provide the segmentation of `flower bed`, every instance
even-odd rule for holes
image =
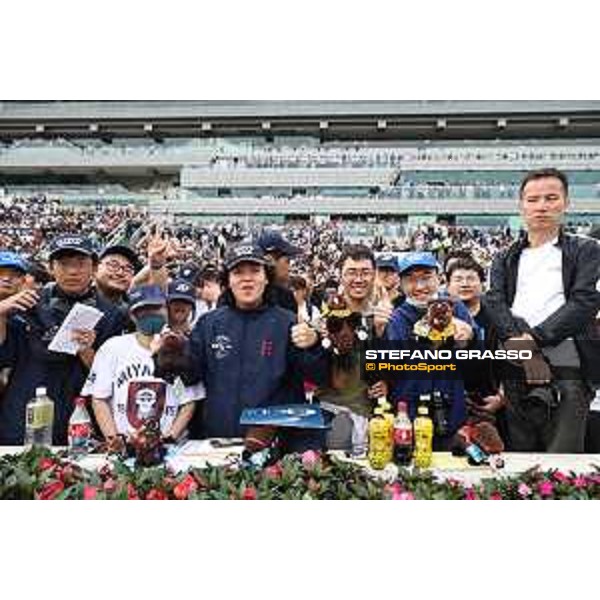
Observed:
[[[246,499],[515,499],[600,499],[600,471],[584,474],[566,473],[556,470],[543,471],[533,468],[519,475],[482,480],[477,486],[465,485],[457,480],[439,481],[433,472],[400,470],[397,479],[392,483],[371,476],[359,466],[310,451],[303,454],[286,456],[278,463],[264,469],[212,466],[200,469],[193,468],[184,473],[174,474],[164,467],[132,469],[118,462],[95,471],[84,470],[66,460],[64,456],[44,449],[37,449],[19,454],[0,457],[0,499]]]

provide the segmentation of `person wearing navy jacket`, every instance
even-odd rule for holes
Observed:
[[[305,402],[303,383],[305,377],[319,381],[326,380],[329,362],[328,356],[320,344],[317,332],[306,323],[298,323],[296,314],[272,303],[270,292],[273,272],[263,250],[257,246],[250,243],[238,245],[231,249],[225,261],[223,305],[201,317],[192,331],[190,344],[191,370],[182,377],[187,386],[203,379],[206,388],[202,432],[202,437],[239,437],[245,434],[238,421],[244,408]]]
[[[446,297],[439,291],[440,285],[437,261],[432,254],[425,252],[412,252],[402,259],[399,266],[402,286],[406,299],[393,313],[386,331],[386,338],[391,341],[406,342],[417,339],[413,327],[426,313],[429,300]],[[418,402],[421,394],[430,394],[436,389],[446,396],[448,429],[447,436],[434,436],[434,448],[438,450],[447,449],[453,433],[457,431],[466,419],[466,404],[464,384],[461,378],[451,379],[428,378],[412,379],[404,377],[393,382],[391,396],[394,402],[404,400],[408,402],[409,416],[413,420],[416,416]],[[476,326],[466,306],[460,300],[454,300],[452,325],[454,341],[463,344],[472,344],[476,338]]]
[[[93,277],[97,262],[97,255],[90,240],[78,234],[66,234],[53,239],[49,254],[50,268],[55,280],[39,292],[26,289],[0,302],[0,368],[11,367],[12,371],[5,394],[0,403],[0,445],[20,445],[24,443],[26,403],[34,396],[36,387],[45,387],[54,402],[53,444],[66,446],[68,421],[74,408],[74,400],[78,396],[98,347],[110,337],[121,333],[124,325],[122,315],[99,295],[93,286]],[[49,351],[48,346],[73,306],[77,302],[93,306],[105,313],[94,330],[77,330],[73,337],[79,347],[77,354],[73,355]]]

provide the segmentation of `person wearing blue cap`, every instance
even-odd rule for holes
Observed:
[[[0,300],[3,300],[21,291],[28,269],[25,260],[19,254],[9,251],[0,251]]]
[[[384,288],[393,307],[396,308],[403,302],[404,297],[399,288],[400,283],[398,259],[394,254],[380,254],[376,259],[376,286]]]
[[[405,342],[419,338],[419,345],[429,346],[429,340],[424,340],[414,328],[425,319],[431,302],[445,297],[440,292],[439,266],[434,256],[426,252],[410,252],[402,259],[399,266],[402,289],[407,299],[393,313],[386,332],[386,338],[392,341]],[[447,430],[444,436],[434,435],[434,448],[444,450],[449,448],[452,435],[459,429],[466,419],[466,403],[464,383],[461,379],[447,380],[422,378],[422,379],[403,379],[395,380],[392,385],[392,399],[408,401],[409,416],[414,419],[416,415],[419,399],[422,394],[428,394],[436,390],[442,394],[447,415]],[[474,328],[476,327],[467,308],[459,299],[452,303],[451,338],[455,342],[466,344],[475,339]]]
[[[196,305],[196,291],[195,286],[185,279],[177,279],[169,283],[167,290],[168,323],[171,330],[188,336],[191,332],[191,328],[194,320]]]
[[[154,418],[160,422],[162,436],[169,441],[175,441],[184,436],[195,408],[195,402],[204,397],[204,388],[201,383],[190,388],[155,376],[154,341],[167,325],[167,298],[159,286],[147,285],[133,289],[129,296],[130,303],[129,311],[136,328],[135,332],[113,337],[101,347],[96,356],[81,395],[92,397],[92,405],[100,430],[111,447],[118,447],[138,430],[146,419]]]
[[[12,367],[12,373],[0,409],[0,445],[21,445],[24,441],[26,404],[34,396],[36,387],[46,387],[49,395],[54,401],[53,444],[66,446],[68,421],[74,409],[74,400],[79,394],[97,349],[107,338],[121,333],[124,325],[122,316],[114,308],[99,297],[93,285],[93,277],[97,260],[96,252],[89,238],[76,233],[60,235],[51,242],[49,250],[50,270],[55,280],[40,291],[25,290],[9,298],[0,307],[0,367]],[[79,330],[74,332],[73,339],[79,346],[75,355],[51,351],[47,348],[76,302],[92,306],[103,312],[103,316],[93,330]]]
[[[271,260],[274,266],[274,280],[271,287],[271,294],[276,304],[295,313],[297,312],[297,305],[293,293],[290,289],[290,259],[302,253],[302,250],[288,242],[278,231],[270,229],[263,232],[256,241],[256,245],[261,248],[267,258]]]

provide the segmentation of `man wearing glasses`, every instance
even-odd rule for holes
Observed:
[[[406,299],[394,312],[386,332],[387,339],[404,343],[418,339],[419,346],[428,347],[433,343],[422,337],[417,327],[426,318],[430,302],[445,298],[440,291],[440,280],[437,261],[431,252],[411,252],[402,259],[399,266],[402,290]],[[464,422],[467,416],[464,383],[461,379],[444,379],[423,377],[418,379],[403,378],[395,381],[392,388],[392,397],[395,402],[402,400],[407,402],[410,418],[415,419],[419,401],[422,394],[432,394],[437,390],[443,399],[445,421],[443,425],[435,421],[434,450],[445,450],[449,448],[452,436]],[[470,343],[477,336],[475,324],[466,306],[458,299],[452,303],[452,318],[448,330],[449,340],[463,345]]]
[[[315,396],[323,406],[335,414],[327,441],[328,448],[351,451],[356,455],[361,455],[366,449],[368,419],[371,415],[376,398],[387,395],[387,385],[384,381],[368,382],[361,379],[359,359],[360,344],[355,340],[354,348],[351,353],[352,360],[333,360],[329,385],[315,390]],[[345,248],[339,262],[341,285],[340,292],[350,313],[359,319],[369,338],[382,337],[393,309],[387,290],[382,286],[376,286],[376,262],[372,251],[364,245],[355,245]],[[321,333],[326,339],[330,333],[324,325]]]
[[[104,249],[100,256],[95,279],[96,288],[102,298],[126,314],[128,307],[128,300],[127,293],[131,287],[134,276],[141,268],[141,263],[136,253],[126,245],[113,245]]]

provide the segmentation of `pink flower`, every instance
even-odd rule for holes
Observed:
[[[242,499],[245,500],[256,500],[257,498],[257,493],[255,488],[253,487],[249,487],[245,488],[242,495]]]
[[[467,488],[465,491],[465,500],[477,500],[478,498],[473,489],[474,488]]]
[[[538,486],[538,491],[541,497],[547,497],[552,495],[554,490],[554,485],[549,481],[542,481]]]
[[[531,495],[532,493],[532,489],[525,483],[521,483],[518,487],[518,492],[521,497],[527,497]]]
[[[555,480],[561,483],[568,481],[568,477],[566,475],[559,471],[558,471],[554,473],[553,476]]]
[[[393,499],[402,500],[414,500],[415,498],[414,494],[410,492],[406,491],[399,494],[397,498],[393,498]]]
[[[497,492],[493,492],[489,497],[490,500],[501,500],[503,499],[501,493],[496,491]]]
[[[307,450],[302,454],[301,458],[302,464],[305,469],[309,470],[315,467],[319,463],[320,459],[320,455],[316,452],[312,450]]]
[[[83,491],[83,499],[86,500],[92,500],[96,499],[97,495],[98,488],[94,486],[86,485],[85,484]]]
[[[585,477],[580,475],[576,477],[575,477],[572,482],[575,487],[579,489],[582,489],[587,487],[588,483]]]
[[[116,490],[117,484],[115,480],[113,479],[109,479],[103,483],[103,490],[108,493],[110,493]]]

